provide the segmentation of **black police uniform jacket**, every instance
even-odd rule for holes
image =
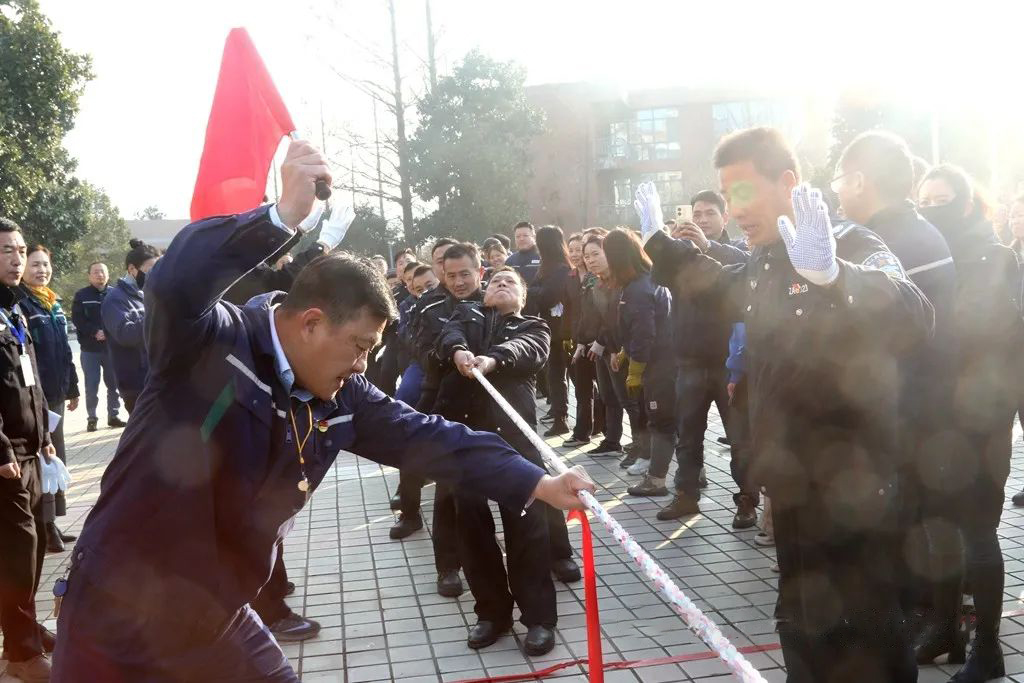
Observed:
[[[498,365],[486,377],[513,408],[532,428],[536,427],[535,377],[547,361],[550,352],[551,334],[547,323],[540,318],[515,314],[503,314],[478,302],[467,301],[459,304],[449,321],[445,325],[437,343],[437,353],[450,367],[453,354],[460,349],[493,358]],[[467,378],[452,367],[441,381],[436,406],[437,413],[448,419],[465,423],[473,428],[497,433],[528,459],[539,465],[543,462],[539,453],[496,402],[476,380]]]
[[[443,329],[461,301],[440,284],[439,286],[420,297],[413,309],[410,318],[409,333],[415,357],[422,367],[424,374],[422,387],[424,391],[436,390],[444,377],[451,368],[451,364],[437,355],[437,344]],[[467,299],[467,301],[482,302],[482,292],[478,290]]]
[[[18,305],[27,295],[19,288],[0,285],[0,307],[7,319],[0,322],[0,465],[35,458],[42,447],[51,444],[47,425],[47,404],[40,382],[40,377],[32,338],[28,330],[27,317]],[[12,310],[17,312],[17,321],[25,336],[24,350],[30,358],[35,381],[35,386],[26,387],[21,372],[21,346],[10,328]]]
[[[755,458],[753,477],[765,485],[774,503],[786,506],[815,502],[822,507],[823,523],[867,528],[880,522],[893,507],[895,495],[896,411],[900,381],[898,359],[932,333],[933,309],[921,291],[903,275],[899,263],[878,237],[862,226],[845,225],[836,231],[839,278],[829,287],[814,286],[794,271],[782,242],[754,249],[747,263],[724,267],[691,245],[659,233],[650,238],[645,248],[653,260],[655,282],[674,283],[673,292],[692,293],[693,298],[715,308],[721,318],[746,325],[750,415]],[[889,271],[863,265],[867,260]]]
[[[114,672],[147,656],[158,667],[161,653],[181,652],[210,642],[269,579],[278,543],[307,499],[297,486],[302,477],[294,438],[289,441],[291,400],[277,377],[270,319],[271,304],[283,293],[269,293],[240,308],[219,300],[221,293],[206,273],[246,273],[285,244],[291,235],[270,220],[267,206],[247,213],[204,220],[182,229],[146,280],[147,338],[151,375],[102,479],[100,494],[75,548],[59,630],[70,636],[62,653],[72,667],[78,647],[103,652]],[[349,378],[331,402],[319,404],[323,412],[304,451],[305,472],[314,490],[342,450],[473,490],[513,509],[526,504],[543,472],[521,458],[499,438],[417,412],[383,394],[359,374]],[[131,624],[93,595],[117,595],[137,606]],[[294,406],[300,426],[306,411]]]

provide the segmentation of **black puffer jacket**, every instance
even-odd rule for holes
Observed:
[[[421,296],[412,310],[408,334],[414,356],[424,371],[423,390],[438,389],[442,377],[451,366],[437,355],[438,341],[444,327],[448,322],[460,301],[443,286],[439,286]],[[466,299],[470,301],[482,302],[482,292],[479,290]]]

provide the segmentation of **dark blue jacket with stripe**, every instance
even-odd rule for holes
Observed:
[[[150,377],[102,479],[101,492],[75,548],[67,601],[75,601],[83,583],[130,600],[139,619],[127,630],[101,605],[89,611],[90,633],[103,633],[101,641],[81,645],[102,650],[113,666],[136,659],[139,652],[155,657],[208,643],[269,579],[278,541],[287,533],[307,497],[297,486],[302,476],[288,416],[292,401],[276,376],[271,328],[271,304],[286,296],[278,292],[255,298],[242,308],[223,301],[210,273],[243,275],[291,240],[289,232],[272,223],[266,207],[236,216],[210,218],[182,229],[146,280],[147,337]],[[319,403],[320,419],[304,452],[306,475],[315,491],[343,450],[481,493],[514,510],[525,506],[543,473],[512,450],[500,437],[419,413],[383,394],[359,374],[346,381],[332,403]],[[65,656],[77,646],[71,638]]]

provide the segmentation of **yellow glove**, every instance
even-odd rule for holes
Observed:
[[[570,354],[575,350],[575,343],[571,340],[562,340],[562,347],[565,353]]]
[[[626,381],[627,392],[630,397],[634,399],[639,398],[642,392],[643,384],[643,374],[647,364],[629,359],[629,366]]]

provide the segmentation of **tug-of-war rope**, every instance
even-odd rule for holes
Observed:
[[[671,578],[588,491],[579,491],[579,497],[587,509],[601,522],[653,584],[657,591],[683,619],[689,629],[697,635],[728,667],[742,683],[767,683],[761,675],[742,654],[778,649],[777,645],[736,648],[723,634],[716,624],[701,611],[682,591]],[[602,657],[592,545],[586,513],[579,511],[571,514],[581,521],[584,542],[585,586],[588,640],[588,661],[576,660],[556,665],[548,670],[481,680],[498,681],[526,680],[540,678],[560,669],[580,664],[587,664],[591,683],[602,683],[604,668]],[[499,393],[478,369],[472,368],[473,375],[508,416],[539,451],[550,467],[559,474],[567,471],[568,467],[563,461],[523,419]],[[669,657],[643,663],[649,665],[711,658],[711,655],[703,656],[684,655],[679,657]],[[620,662],[611,664],[607,668],[632,668],[637,662]]]

